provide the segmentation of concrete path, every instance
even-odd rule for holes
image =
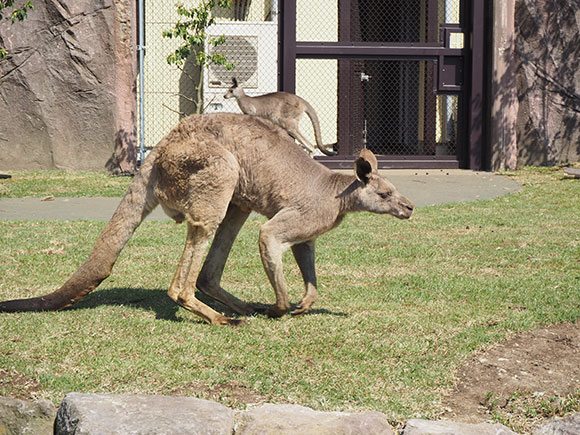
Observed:
[[[430,205],[493,198],[520,190],[520,185],[512,179],[491,173],[460,170],[389,170],[382,172],[398,189],[420,207]],[[93,198],[57,198],[47,201],[43,201],[39,198],[30,198],[0,199],[0,220],[109,220],[121,198]],[[146,219],[159,220],[168,219],[159,207]]]

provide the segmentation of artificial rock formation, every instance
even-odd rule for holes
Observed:
[[[234,426],[234,411],[218,403],[200,399],[184,397],[93,394],[69,393],[64,399],[57,413],[54,432],[59,435],[128,434],[206,434],[211,435],[232,434]]]
[[[287,405],[265,404],[253,407],[246,411],[235,411],[216,402],[187,397],[69,393],[64,399],[58,411],[55,423],[55,434],[61,435],[74,434],[81,435],[104,434],[197,434],[250,435],[263,434],[282,435],[291,434],[318,435],[331,434],[335,435],[364,434],[391,435],[395,433],[389,424],[385,415],[378,412],[347,413],[343,412],[322,412],[298,405]]]
[[[519,105],[517,120],[518,154],[518,165],[532,164],[536,165],[549,164],[559,164],[571,161],[578,161],[580,157],[580,16],[578,0],[517,0],[515,11],[515,21],[516,37],[515,50],[518,67],[516,76]]]
[[[0,434],[4,435],[21,434],[48,435],[53,434],[53,423],[56,410],[50,402],[43,400],[32,402],[15,399],[0,397]]]
[[[24,22],[12,24],[6,19],[0,21],[0,46],[4,46],[11,55],[0,63],[0,168],[9,169],[61,168],[70,169],[103,169],[116,148],[116,160],[111,161],[112,167],[120,166],[120,172],[130,170],[135,157],[133,149],[135,142],[135,52],[133,23],[134,11],[134,0],[58,0],[54,1],[34,0],[34,8]]]

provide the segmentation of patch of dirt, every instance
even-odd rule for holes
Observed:
[[[24,400],[33,400],[39,397],[38,393],[41,389],[40,384],[35,380],[27,377],[13,370],[9,371],[0,368],[0,396],[9,397]]]
[[[248,404],[256,404],[268,402],[268,398],[262,395],[248,387],[236,381],[230,381],[225,383],[221,383],[213,386],[209,386],[201,382],[193,382],[187,385],[171,391],[171,395],[182,395],[199,397],[208,400],[216,401],[233,408],[247,405]]]
[[[444,418],[473,422],[479,422],[492,418],[525,432],[533,425],[543,418],[580,411],[580,322],[555,325],[516,335],[503,342],[475,355],[458,372],[455,387],[443,401],[445,411]]]

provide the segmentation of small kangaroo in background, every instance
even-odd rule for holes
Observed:
[[[239,87],[235,76],[232,80],[232,85],[226,92],[223,98],[236,98],[238,105],[243,113],[258,116],[270,120],[287,131],[290,136],[296,140],[311,154],[314,152],[314,146],[303,136],[299,130],[299,126],[300,120],[304,113],[308,115],[312,123],[315,135],[317,148],[324,154],[328,156],[332,156],[338,153],[333,149],[335,144],[325,145],[322,142],[319,119],[313,107],[305,100],[295,94],[284,92],[280,92],[270,93],[254,97],[246,95],[243,88]]]

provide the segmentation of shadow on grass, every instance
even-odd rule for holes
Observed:
[[[96,290],[68,309],[75,310],[90,309],[105,305],[120,306],[128,306],[155,312],[157,319],[174,321],[179,322],[184,320],[177,317],[177,312],[180,307],[167,296],[166,290],[158,289],[132,288],[112,288]]]
[[[90,294],[69,309],[74,310],[90,309],[105,305],[126,306],[152,311],[156,314],[156,319],[180,322],[185,319],[177,317],[177,312],[181,307],[169,298],[165,289],[125,288],[111,288],[107,289],[98,290]],[[223,304],[198,291],[195,296],[201,301],[217,311],[231,317],[242,317]],[[342,312],[334,312],[324,308],[316,308],[299,316],[305,316],[319,314],[340,317],[347,317],[348,315]],[[260,315],[259,311],[265,311],[268,305],[258,302],[248,302],[257,309],[256,315]]]

